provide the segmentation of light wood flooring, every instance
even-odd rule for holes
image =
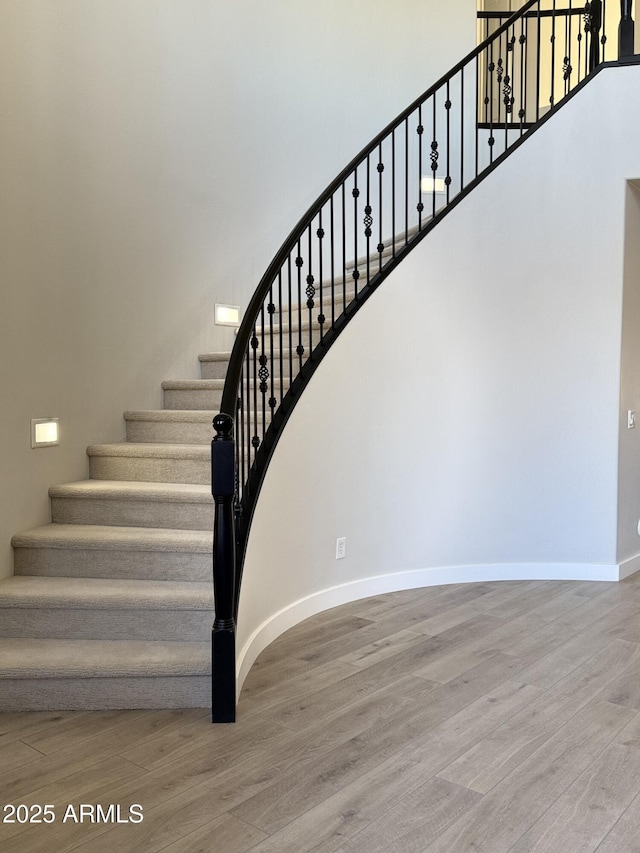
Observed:
[[[571,582],[510,582],[447,586],[377,597],[330,610],[292,629],[261,655],[245,684],[235,725],[211,726],[207,711],[48,712],[0,714],[0,804],[52,805],[57,819],[49,825],[0,824],[0,853],[128,853],[195,853],[201,851],[272,853],[414,853],[508,853],[640,853],[640,576],[618,584]],[[128,818],[130,804],[141,804],[143,822],[114,824],[62,821],[68,804],[119,805],[121,819]]]

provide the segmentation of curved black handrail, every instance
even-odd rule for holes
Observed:
[[[223,674],[221,687],[216,673],[214,684],[214,720],[228,720],[234,716],[235,672],[234,636],[244,556],[252,515],[268,463],[288,417],[325,353],[366,299],[416,244],[569,95],[586,81],[580,69],[587,61],[586,74],[596,65],[593,46],[598,44],[598,30],[587,9],[579,26],[573,26],[574,17],[541,9],[541,0],[530,0],[455,66],[390,122],[336,177],[299,220],[267,268],[245,312],[230,359],[212,450],[213,469],[223,465],[227,474],[216,500],[216,543],[214,547],[215,590],[224,590],[225,600],[216,601],[214,632],[214,663]],[[235,549],[221,519],[230,517],[231,492],[235,494]],[[235,470],[229,474],[229,459],[235,454]],[[226,663],[220,663],[222,648]]]
[[[245,350],[250,338],[256,318],[274,279],[299,239],[320,210],[336,191],[353,172],[380,143],[421,105],[475,58],[481,55],[488,45],[505,32],[527,11],[539,4],[539,0],[529,0],[522,9],[515,13],[494,33],[472,51],[452,69],[416,99],[392,121],[357,154],[318,197],[303,215],[283,243],[262,277],[246,310],[235,341],[227,372],[221,403],[221,411],[230,415],[235,416],[237,392],[240,382]]]

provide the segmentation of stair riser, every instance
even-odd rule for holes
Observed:
[[[52,519],[53,523],[92,524],[132,527],[143,527],[196,530],[212,530],[213,520],[213,503],[153,501],[137,501],[97,499],[87,497],[82,499],[70,498],[51,498]]]
[[[213,437],[213,429],[210,421],[204,422],[171,422],[132,420],[126,422],[126,431],[127,441],[139,443],[188,444],[209,444]]]
[[[164,408],[170,410],[178,411],[189,410],[219,410],[222,394],[221,390],[168,389],[167,389],[164,392]]]
[[[211,553],[185,553],[161,551],[112,550],[49,548],[15,548],[14,553],[14,570],[16,575],[86,578],[133,579],[159,581],[209,582],[212,576]]]
[[[103,678],[73,678],[3,679],[0,694],[0,712],[10,711],[140,709],[206,708],[211,704],[211,680],[209,676],[184,676],[162,677]]]
[[[207,380],[225,380],[229,362],[227,359],[226,361],[200,361],[200,374],[202,379]]]
[[[174,459],[153,458],[93,456],[90,459],[90,479],[146,482],[181,483],[204,485],[211,484],[210,460]]]
[[[169,642],[205,642],[210,635],[214,611],[121,609],[31,608],[12,608],[0,607],[0,638],[122,640],[156,641]]]

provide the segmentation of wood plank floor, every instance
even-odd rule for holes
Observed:
[[[235,726],[211,726],[207,711],[49,712],[0,714],[0,807],[22,805],[20,816],[37,814],[36,806],[49,805],[56,819],[47,824],[0,823],[0,853],[128,853],[220,851],[227,853],[414,853],[579,853],[640,853],[640,579],[638,575],[618,584],[578,582],[510,582],[447,586],[380,596],[331,610],[292,629],[259,657],[245,685]],[[142,822],[126,822],[137,814],[134,803],[142,807]],[[94,820],[98,804],[109,822]]]

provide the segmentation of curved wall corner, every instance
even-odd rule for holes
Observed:
[[[618,444],[626,178],[640,175],[640,99],[637,68],[604,69],[449,215],[389,277],[328,354],[294,412],[273,457],[254,518],[245,565],[238,634],[240,685],[258,653],[280,633],[315,612],[364,596],[432,584],[526,578],[617,580],[636,569],[633,560],[619,565],[617,552]],[[336,537],[347,537],[347,558],[335,560]]]

